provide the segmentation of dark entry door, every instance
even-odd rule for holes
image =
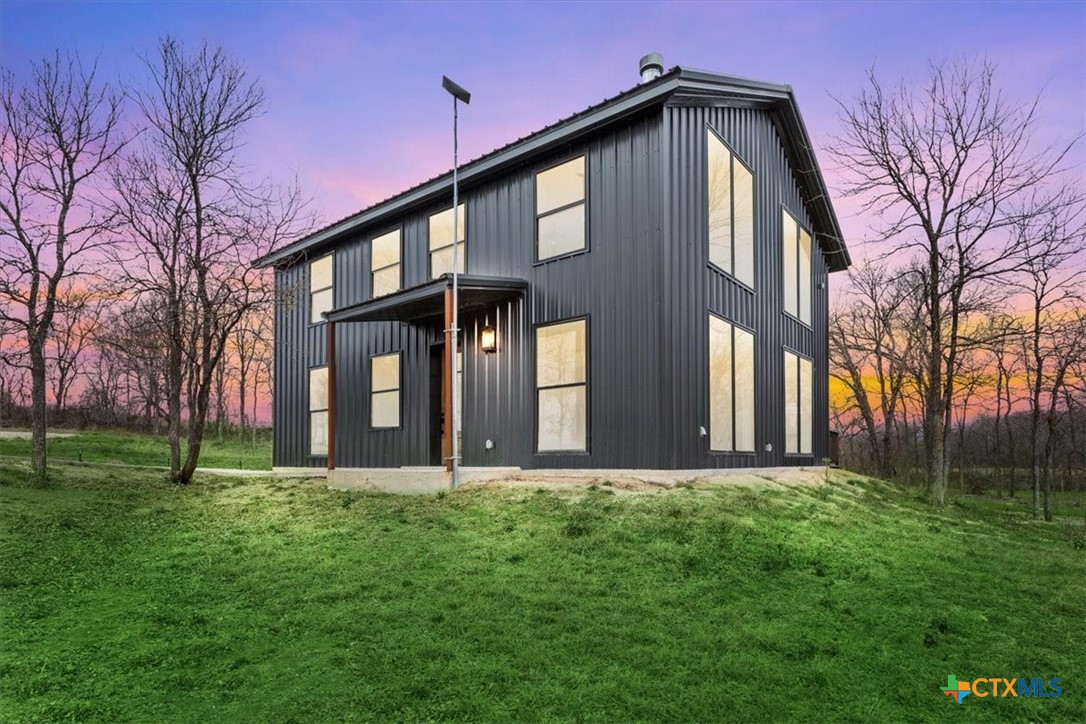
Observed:
[[[445,348],[444,344],[437,344],[430,347],[429,398],[429,464],[433,466],[441,466],[445,464],[442,458],[442,444],[444,432],[444,423],[443,392],[442,388],[444,357]]]

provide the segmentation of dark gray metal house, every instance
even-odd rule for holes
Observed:
[[[465,471],[490,467],[694,470],[817,464],[829,453],[827,367],[828,273],[847,269],[850,259],[791,87],[677,67],[663,74],[647,72],[638,86],[468,163],[460,171],[460,229],[452,229],[452,174],[437,177],[286,246],[257,262],[274,268],[278,299],[275,321],[274,464],[280,468],[328,468],[346,479],[382,470],[445,465],[450,450],[451,376],[445,370],[453,244],[460,244],[462,461]]]

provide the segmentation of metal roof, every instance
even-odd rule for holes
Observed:
[[[787,153],[798,171],[797,180],[806,186],[809,209],[821,228],[817,235],[825,250],[831,272],[846,269],[851,262],[836,215],[829,200],[829,194],[790,86],[724,75],[714,72],[676,66],[656,79],[642,83],[464,164],[459,170],[460,186],[470,186],[561,143],[583,136],[676,98],[701,99],[722,98],[740,99],[769,107],[776,111]],[[330,224],[254,261],[255,268],[293,263],[300,255],[320,250],[347,235],[367,226],[386,223],[389,217],[438,200],[451,193],[452,172],[448,171]]]

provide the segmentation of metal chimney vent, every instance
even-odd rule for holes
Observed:
[[[645,83],[660,77],[663,72],[663,56],[659,53],[653,52],[642,57],[640,61],[640,68],[641,82]]]

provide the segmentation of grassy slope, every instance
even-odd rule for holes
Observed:
[[[312,483],[204,478],[189,489],[175,489],[116,470],[58,469],[61,480],[46,490],[22,487],[23,469],[0,462],[0,709],[5,720],[280,721],[404,719],[842,721],[1086,721],[1086,565],[1081,525],[1037,525],[987,506],[955,506],[938,513],[888,485],[839,483],[813,490],[682,490],[660,495],[612,495],[606,488],[581,494],[518,490],[462,491],[448,496],[411,498],[342,493]],[[1065,694],[1058,699],[967,699],[960,707],[939,692],[948,675],[1062,677]]]
[[[56,460],[78,460],[82,454],[82,461],[118,463],[164,467],[169,466],[169,448],[166,436],[155,437],[140,434],[105,431],[84,431],[70,437],[48,439],[47,453]],[[252,470],[271,470],[271,440],[260,439],[254,447],[250,439],[242,443],[231,435],[219,443],[210,430],[203,443],[199,463],[200,467],[241,468]],[[30,457],[32,443],[27,439],[0,439],[0,455]],[[186,447],[182,442],[182,458]]]

